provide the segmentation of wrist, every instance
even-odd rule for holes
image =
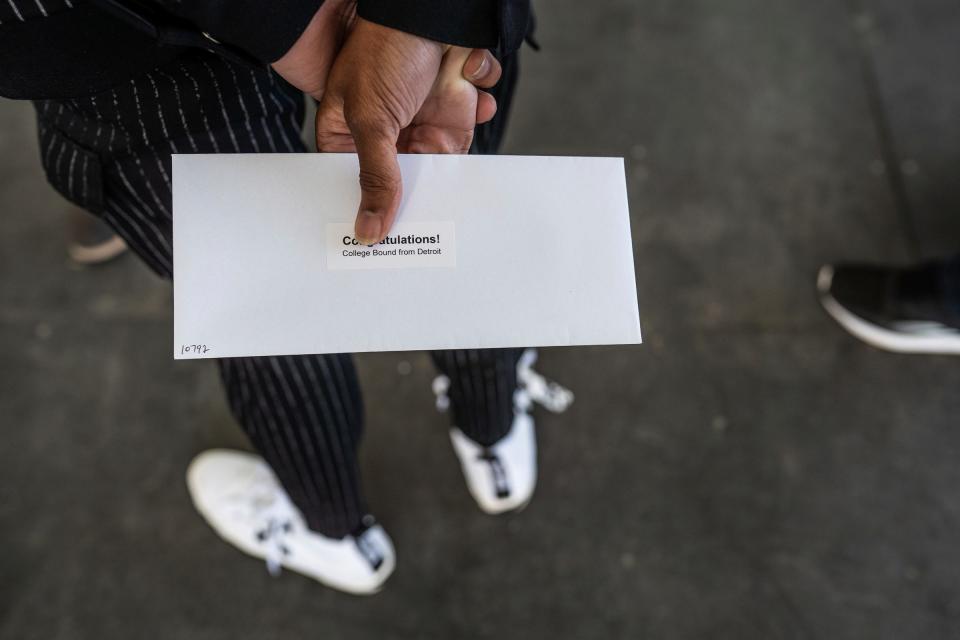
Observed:
[[[271,64],[272,68],[286,80],[306,93],[319,99],[324,89],[326,77],[333,62],[356,18],[356,0],[325,0],[309,22],[300,36],[283,56]]]

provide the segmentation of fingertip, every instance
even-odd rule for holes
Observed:
[[[502,72],[502,68],[499,62],[490,51],[483,49],[473,49],[463,66],[463,77],[478,88],[491,88],[499,82]]]
[[[365,245],[372,245],[380,242],[383,238],[383,216],[371,211],[361,210],[358,214],[355,224],[355,237],[358,242]]]
[[[488,122],[494,118],[498,109],[496,100],[493,95],[484,91],[478,91],[476,118],[477,124],[482,124]]]

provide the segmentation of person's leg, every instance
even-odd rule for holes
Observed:
[[[357,453],[363,425],[363,410],[359,386],[352,359],[348,354],[223,359],[218,362],[232,413],[243,427],[254,447],[267,461],[311,528],[329,537],[341,538],[356,531],[366,513],[364,500],[360,489]]]
[[[173,278],[170,152],[187,153],[305,151],[299,136],[303,113],[303,98],[271,73],[229,64],[209,54],[193,54],[105,93],[77,100],[37,102],[41,159],[52,185],[72,201],[103,218],[158,276]],[[348,355],[241,359],[220,363],[232,410],[260,454],[274,470],[312,529],[330,537],[340,537],[360,527],[365,508],[359,485],[355,455],[363,419],[358,383]]]
[[[517,387],[517,363],[524,349],[487,349],[483,350],[447,350],[431,352],[431,356],[438,370],[449,379],[448,395],[454,424],[466,436],[481,446],[488,447],[502,439],[511,429],[515,417],[514,397]]]
[[[220,536],[249,554],[266,559],[272,571],[286,566],[341,590],[357,593],[375,593],[394,569],[394,550],[384,531],[365,513],[356,464],[356,450],[363,419],[358,387],[349,356],[326,355],[234,359],[220,363],[232,410],[262,457],[222,450],[205,451],[191,463],[186,480],[195,505]],[[195,53],[102,94],[80,100],[37,102],[43,165],[52,184],[70,200],[105,219],[154,272],[168,279],[173,275],[170,153],[303,152],[300,136],[304,97],[266,71],[236,66],[206,53]]]

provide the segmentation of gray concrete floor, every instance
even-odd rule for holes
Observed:
[[[812,281],[819,264],[836,259],[905,260],[960,248],[960,83],[960,11],[953,0],[668,0],[540,1],[542,54],[529,55],[507,151],[534,154],[613,154],[627,157],[641,313],[647,344],[638,348],[571,348],[544,351],[541,368],[578,392],[571,412],[540,417],[542,478],[535,502],[521,514],[499,518],[481,516],[467,496],[430,395],[431,366],[423,354],[378,354],[359,357],[370,419],[363,459],[370,499],[400,548],[399,568],[383,593],[367,600],[338,594],[291,573],[272,580],[261,565],[222,543],[192,511],[182,479],[192,455],[210,446],[246,446],[227,413],[210,363],[170,361],[171,292],[130,257],[105,268],[78,270],[67,265],[63,249],[63,205],[40,174],[29,106],[0,102],[0,542],[0,635],[4,638],[600,638],[960,638],[960,432],[960,367],[950,358],[889,356],[861,345],[833,325],[817,306]]]

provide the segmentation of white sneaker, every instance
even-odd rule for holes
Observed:
[[[457,427],[451,428],[450,435],[454,450],[459,458],[469,491],[483,511],[493,514],[522,509],[532,498],[537,478],[537,451],[534,421],[528,412],[535,401],[549,410],[557,413],[565,411],[573,401],[573,394],[568,390],[548,380],[532,369],[537,356],[536,349],[526,349],[520,358],[517,367],[519,387],[514,394],[514,421],[506,436],[491,446],[485,447],[470,439]],[[434,382],[438,410],[448,409],[450,399],[446,396],[450,380],[440,375]]]
[[[328,586],[353,594],[373,594],[380,589],[395,567],[395,552],[391,541],[384,530],[369,515],[366,529],[357,535],[349,535],[342,539],[329,538],[310,530],[266,463],[259,456],[232,450],[211,450],[200,454],[192,462],[187,472],[188,489],[198,511],[222,538],[248,554],[266,560],[269,572],[275,575],[284,567],[312,578]]]
[[[485,447],[468,438],[455,426],[449,431],[453,447],[460,461],[468,489],[482,510],[492,515],[523,508],[530,500],[534,491],[537,477],[536,442],[533,418],[525,413],[515,415],[511,429],[506,436],[490,447]]]

